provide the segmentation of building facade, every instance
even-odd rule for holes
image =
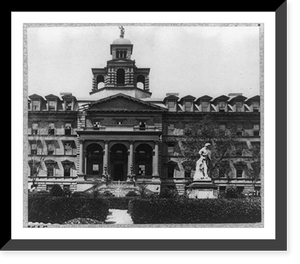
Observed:
[[[36,94],[30,95],[28,99],[28,189],[49,190],[55,183],[73,191],[108,190],[115,192],[114,185],[123,188],[123,195],[130,190],[134,190],[137,183],[144,184],[150,192],[158,193],[167,188],[176,190],[180,194],[184,194],[186,186],[192,182],[193,171],[186,171],[182,163],[182,158],[175,153],[176,138],[188,123],[196,123],[208,114],[221,127],[229,123],[235,123],[239,126],[238,136],[245,149],[260,148],[260,95],[248,98],[240,94],[221,95],[215,98],[205,95],[198,98],[191,95],[181,97],[173,92],[160,99],[152,99],[149,81],[150,68],[138,68],[131,58],[133,53],[133,44],[121,34],[110,46],[111,60],[107,61],[106,68],[92,68],[92,88],[89,94],[91,99],[80,99],[69,93],[57,95],[50,94],[44,97]],[[230,157],[219,171],[219,175],[213,179],[221,193],[229,186],[237,186],[243,193],[260,192],[260,159],[254,158],[248,151],[237,152],[235,156]]]

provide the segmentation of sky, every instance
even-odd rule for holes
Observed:
[[[133,45],[133,53],[131,57],[135,61],[138,68],[150,68],[149,83],[153,98],[163,98],[168,93],[179,93],[179,98],[190,94],[196,97],[207,95],[214,97],[225,94],[234,93],[241,93],[248,98],[260,93],[259,82],[259,26],[235,26],[176,24],[159,25],[155,24],[125,24],[125,38],[130,40]],[[110,54],[110,44],[119,37],[120,31],[117,24],[87,26],[83,24],[74,26],[53,26],[49,27],[43,26],[27,28],[28,67],[28,96],[35,93],[44,96],[50,94],[58,95],[63,92],[70,92],[78,98],[89,98],[92,87],[92,68],[102,68],[106,66],[106,62],[112,58]]]

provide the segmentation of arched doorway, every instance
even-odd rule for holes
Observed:
[[[151,176],[152,174],[152,166],[153,150],[151,146],[147,144],[141,144],[136,147],[135,157],[136,175],[139,176]]]
[[[86,149],[87,160],[86,171],[87,169],[86,174],[89,175],[95,175],[93,176],[99,175],[99,177],[102,173],[103,169],[103,151],[102,147],[99,144],[95,143],[91,143],[93,144],[88,145]]]
[[[117,143],[111,147],[110,160],[111,176],[113,181],[125,181],[127,177],[127,164],[128,160],[127,147],[121,143]]]

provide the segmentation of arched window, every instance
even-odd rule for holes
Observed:
[[[145,79],[144,75],[138,75],[137,78],[137,87],[141,89],[144,89],[145,85]]]
[[[117,85],[124,85],[125,81],[125,73],[124,69],[118,69],[117,72]]]
[[[97,88],[99,89],[103,87],[104,87],[104,76],[102,75],[98,75],[97,78]]]

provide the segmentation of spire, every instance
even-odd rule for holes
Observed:
[[[123,26],[119,26],[120,32],[120,38],[124,38],[125,32],[125,30]]]

